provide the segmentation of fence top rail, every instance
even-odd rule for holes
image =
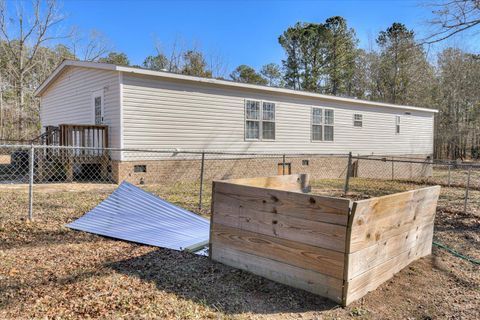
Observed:
[[[49,145],[27,144],[0,144],[0,148],[18,148],[33,147],[37,149],[67,149],[78,150],[100,150],[120,152],[134,152],[157,153],[165,153],[188,154],[196,154],[200,155],[202,154],[235,155],[254,155],[269,156],[267,155],[276,156],[326,156],[337,156],[348,157],[348,154],[319,153],[300,153],[288,152],[282,153],[260,152],[232,152],[226,151],[204,150],[193,150],[171,149],[152,149],[132,148],[112,148],[92,147],[70,146]]]
[[[397,163],[409,163],[426,164],[433,165],[454,166],[468,168],[468,167],[475,168],[480,168],[480,164],[473,163],[469,163],[461,162],[463,163],[458,163],[452,160],[444,160],[436,159],[434,160],[430,159],[426,159],[422,161],[420,160],[396,159],[391,156],[385,156],[381,157],[375,156],[352,156],[352,159],[356,159],[372,161],[392,162]]]
[[[0,139],[0,148],[24,149],[32,147],[36,149],[67,150],[83,150],[119,152],[130,153],[140,153],[184,155],[219,155],[242,156],[254,156],[287,157],[315,157],[343,157],[348,158],[349,154],[335,153],[311,153],[301,152],[297,153],[293,152],[276,153],[268,152],[236,152],[209,150],[193,150],[171,149],[139,148],[113,148],[69,146],[49,145],[44,145],[27,143],[19,144],[4,144]],[[455,167],[480,169],[480,164],[474,163],[457,162],[452,160],[428,159],[423,160],[403,157],[397,158],[393,155],[388,156],[368,155],[352,155],[352,159],[357,160],[375,161],[403,163],[412,163],[428,165],[453,166]]]

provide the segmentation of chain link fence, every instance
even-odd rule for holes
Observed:
[[[17,203],[20,211],[27,212],[30,220],[36,212],[48,213],[48,202],[55,203],[55,194],[58,190],[93,194],[102,190],[113,190],[119,182],[125,181],[139,185],[145,189],[193,211],[208,214],[210,209],[212,180],[216,180],[301,173],[307,173],[314,179],[332,178],[342,183],[346,172],[348,155],[320,154],[270,154],[238,153],[143,149],[88,148],[34,145],[0,145],[0,183],[4,189],[25,187],[30,191],[25,193],[26,198]],[[35,193],[40,191],[49,195],[49,199],[35,197]]]
[[[34,145],[0,145],[0,184],[7,188],[19,188],[23,185],[27,191],[16,201],[20,211],[32,219],[35,212],[48,212],[49,202],[54,203],[57,188],[73,192],[95,193],[99,190],[111,191],[122,181],[142,185],[145,189],[196,212],[209,214],[212,181],[216,180],[302,173],[309,174],[313,192],[359,199],[412,189],[427,185],[439,184],[445,187],[442,193],[442,202],[456,210],[478,210],[480,199],[480,165],[446,161],[434,161],[430,159],[383,156],[354,156],[350,154],[262,154],[143,149],[86,148]],[[36,190],[52,194],[49,199],[35,199]]]
[[[369,156],[354,156],[350,155],[348,163],[348,173],[345,180],[344,193],[352,197],[357,197],[361,198],[367,195],[373,196],[409,190],[431,185],[439,185],[443,186],[440,198],[440,204],[449,210],[466,212],[471,211],[477,212],[480,204],[480,165],[473,163],[462,163],[454,161],[411,158],[405,158]]]

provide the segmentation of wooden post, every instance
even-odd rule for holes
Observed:
[[[73,155],[68,153],[66,153],[65,162],[65,166],[66,182],[72,182],[73,180],[74,172],[73,167],[73,163],[72,159]],[[67,151],[69,150],[64,150]]]

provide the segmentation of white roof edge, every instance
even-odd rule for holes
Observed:
[[[67,60],[63,60],[47,78],[47,79],[43,81],[41,85],[34,91],[34,96],[40,96],[43,92],[59,75],[66,67],[70,66],[74,66],[99,69],[115,71],[117,66],[112,64],[102,63],[83,61]]]
[[[218,79],[199,77],[145,69],[132,67],[120,66],[111,64],[92,62],[68,60],[64,60],[40,86],[35,92],[36,96],[40,96],[49,85],[61,72],[66,66],[74,66],[92,68],[130,73],[143,75],[147,75],[165,78],[189,81],[201,83],[232,87],[284,94],[329,100],[381,107],[395,108],[405,110],[411,110],[435,113],[439,111],[435,109],[424,108],[380,102],[371,101],[352,98],[348,98],[289,89],[250,84]]]

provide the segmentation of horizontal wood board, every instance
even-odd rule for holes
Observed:
[[[343,281],[314,271],[294,266],[275,260],[244,252],[216,243],[212,244],[212,259],[233,267],[247,271],[274,281],[326,297],[338,303],[342,303],[342,293]]]
[[[339,252],[284,239],[277,237],[273,237],[229,227],[214,223],[211,233],[212,238],[211,240],[213,245],[218,244],[240,251],[267,258],[302,268],[315,271],[320,273],[340,279],[343,279],[344,261],[344,254]]]
[[[312,221],[324,222],[346,226],[347,224],[350,207],[350,200],[346,199],[314,195],[296,192],[263,188],[233,184],[223,181],[215,181],[215,192],[213,200],[215,212],[215,205],[219,202],[259,211],[285,215]]]
[[[290,191],[301,192],[305,192],[309,190],[309,186],[308,175],[304,174],[296,174],[292,175],[282,175],[266,177],[246,178],[236,179],[232,179],[228,180],[228,183],[250,186],[264,188],[283,190]]]

